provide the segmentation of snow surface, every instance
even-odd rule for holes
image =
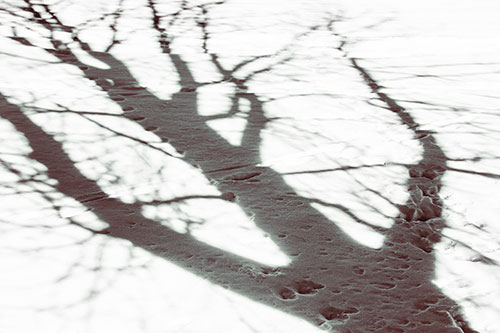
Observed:
[[[411,131],[402,125],[396,114],[387,110],[348,60],[356,59],[383,87],[383,91],[404,106],[424,130],[431,132],[450,160],[442,181],[444,236],[434,245],[436,285],[461,307],[470,326],[480,332],[500,332],[500,137],[497,124],[500,114],[499,5],[497,1],[226,1],[221,5],[209,5],[209,52],[216,53],[225,69],[256,56],[263,56],[233,74],[242,79],[252,74],[247,90],[258,96],[268,120],[255,147],[259,162],[233,161],[244,166],[228,182],[254,178],[265,183],[266,175],[244,174],[245,166],[270,168],[282,175],[295,194],[311,201],[309,203],[359,245],[378,250],[386,240],[382,231],[391,228],[402,204],[409,199],[407,165],[418,163],[424,153]],[[102,191],[71,198],[58,190],[58,180],[48,175],[47,167],[34,159],[28,139],[5,118],[0,117],[0,332],[320,332],[329,325],[320,326],[239,294],[134,245],[130,241],[92,233],[80,226],[99,231],[110,226],[84,204],[109,197],[128,204],[141,203],[141,214],[179,233],[261,264],[286,269],[294,261],[238,203],[238,198],[220,191],[208,174],[184,159],[190,151],[179,151],[159,133],[140,124],[142,119],[126,117],[127,112],[102,89],[118,83],[85,78],[85,68],[62,63],[43,48],[51,48],[46,31],[26,19],[30,14],[15,9],[21,2],[6,0],[0,18],[0,93],[17,106],[37,125],[63,145],[64,151],[87,179],[94,180]],[[196,22],[204,2],[188,2],[195,10],[183,11],[168,32],[175,37],[170,47],[187,62],[197,81],[205,84],[196,89],[198,113],[207,118],[207,124],[233,147],[243,145],[252,102],[246,98],[236,98],[237,111],[229,117],[235,98],[243,93],[237,85],[226,80],[203,49],[203,34]],[[159,47],[147,1],[123,1],[116,37],[120,41],[109,52],[124,63],[137,83],[162,102],[170,100],[182,87],[174,62]],[[64,24],[82,27],[79,37],[96,50],[104,51],[112,38],[113,13],[119,1],[68,1],[54,4]],[[69,43],[78,60],[92,68],[110,67],[71,41],[71,34],[58,30],[54,37]],[[180,8],[180,1],[157,2],[162,13],[174,13]],[[12,39],[14,32],[39,47],[26,46]],[[141,103],[144,108],[158,108],[160,104]],[[167,204],[158,204],[184,196],[186,199]],[[340,207],[355,213],[364,225]],[[327,26],[333,17],[334,34]]]

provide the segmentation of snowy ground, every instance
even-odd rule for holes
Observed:
[[[106,58],[85,50],[68,30],[45,28],[43,20],[57,26],[53,16],[38,2],[6,0],[0,9],[0,63],[0,267],[0,332],[320,332],[325,329],[341,330],[339,323],[307,320],[233,290],[231,283],[218,283],[184,266],[130,240],[103,233],[112,223],[99,217],[98,205],[110,198],[130,206],[129,219],[122,221],[134,230],[136,214],[200,242],[250,260],[237,271],[243,274],[259,265],[277,268],[267,275],[285,273],[300,253],[291,253],[278,244],[279,228],[264,230],[258,214],[249,213],[248,207],[272,207],[263,191],[249,202],[222,190],[248,180],[272,185],[269,174],[246,170],[274,170],[294,192],[273,199],[290,204],[290,217],[297,211],[297,197],[325,216],[361,248],[381,249],[402,205],[409,201],[408,166],[419,163],[425,150],[422,144],[380,97],[381,92],[399,104],[418,123],[420,132],[431,135],[448,158],[439,193],[445,225],[434,248],[434,284],[461,307],[467,323],[478,332],[500,332],[500,225],[500,148],[500,122],[499,2],[483,0],[475,2],[421,1],[410,4],[394,1],[227,1],[223,3],[158,1],[156,15],[147,1],[54,1],[52,9],[66,26],[78,27],[78,39],[97,51],[110,54],[126,66],[115,77],[121,78],[127,69],[138,84],[130,93],[112,97],[106,88],[120,85],[118,81],[92,75],[110,68]],[[193,145],[196,131],[170,143],[159,122],[148,123],[159,110],[167,112],[181,88],[186,109],[193,102],[200,118],[229,144],[223,153],[207,144],[206,165],[194,163],[203,152],[178,147]],[[12,106],[17,107],[33,124],[58,142],[79,171],[99,191],[70,196],[63,168],[52,174],[43,162],[52,153],[33,154],[35,141],[9,117]],[[168,57],[157,41],[163,28],[171,49],[184,60],[199,85],[190,90],[174,57]],[[76,58],[71,63],[46,50],[54,48],[51,39],[68,46]],[[197,123],[181,118],[165,132],[189,133]],[[309,244],[317,242],[305,228],[286,241]],[[373,90],[354,62],[369,73],[381,87]],[[247,160],[230,159],[240,146],[252,152]],[[254,58],[229,74],[243,82],[231,80],[223,72]],[[254,121],[256,105],[262,105],[263,116]],[[29,19],[35,12],[44,13],[38,23]],[[161,28],[152,24],[155,15],[163,19]],[[344,267],[325,267],[334,275]],[[227,178],[216,176],[233,168]],[[314,279],[316,271],[303,273]],[[203,265],[212,265],[210,256]],[[272,209],[263,214],[271,218]]]

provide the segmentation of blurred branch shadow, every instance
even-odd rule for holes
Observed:
[[[485,177],[498,178],[495,174],[468,171],[448,167],[449,159],[440,147],[432,132],[424,130],[406,109],[384,91],[381,86],[358,59],[351,57],[344,48],[347,38],[336,33],[333,19],[321,28],[342,40],[337,50],[344,54],[352,70],[357,72],[388,112],[392,112],[423,149],[421,160],[414,164],[396,164],[409,172],[406,187],[409,198],[403,205],[396,204],[379,192],[356,180],[358,184],[399,210],[390,228],[376,226],[359,217],[347,206],[301,195],[284,180],[286,176],[341,171],[346,172],[387,165],[386,163],[280,173],[261,163],[262,132],[273,119],[265,114],[265,102],[249,89],[249,83],[254,77],[290,60],[286,48],[270,56],[279,59],[242,77],[236,73],[264,56],[247,59],[227,69],[216,54],[210,52],[210,8],[225,2],[208,3],[192,7],[183,1],[180,11],[161,16],[154,0],[147,1],[162,53],[171,61],[179,77],[180,90],[167,100],[160,99],[140,85],[127,66],[110,52],[119,41],[116,32],[122,13],[121,5],[113,14],[112,41],[104,52],[97,51],[79,37],[79,29],[62,23],[49,5],[38,6],[27,0],[21,8],[48,35],[51,48],[43,48],[62,63],[82,68],[86,79],[92,81],[121,108],[124,117],[173,147],[177,154],[171,153],[148,141],[111,128],[98,121],[92,110],[84,113],[66,108],[58,110],[38,110],[11,103],[7,96],[0,95],[0,115],[25,137],[32,150],[26,157],[45,166],[48,178],[56,180],[53,190],[77,201],[108,225],[103,228],[91,228],[71,218],[68,223],[87,231],[90,238],[103,236],[130,241],[132,245],[173,263],[216,284],[229,286],[231,290],[251,299],[280,309],[329,330],[378,329],[388,331],[412,330],[474,332],[463,318],[459,306],[433,284],[434,268],[433,246],[441,240],[441,232],[446,224],[442,214],[441,179],[447,170],[474,173]],[[197,194],[179,195],[173,198],[124,201],[106,194],[96,180],[86,177],[67,153],[62,143],[35,122],[25,110],[77,115],[115,137],[121,137],[171,158],[179,159],[200,171],[221,194]],[[192,235],[190,227],[204,221],[186,219],[187,233],[179,233],[142,213],[144,206],[169,205],[197,199],[204,199],[236,204],[292,259],[291,265],[278,269],[240,256],[202,242]],[[197,81],[187,61],[172,51],[173,36],[168,33],[180,14],[190,11],[196,14],[197,24],[202,33],[203,51],[222,78],[219,82],[229,82],[234,86],[229,111],[213,116],[200,116],[197,99],[198,89],[206,84]],[[339,210],[355,221],[386,236],[382,249],[371,249],[356,242],[312,204],[317,204]],[[250,103],[240,146],[233,146],[206,123],[211,120],[234,117],[241,112],[237,104],[241,98]],[[82,62],[75,54],[73,45],[55,37],[57,30],[71,33],[73,43],[109,68],[103,69]],[[27,39],[16,35],[11,38],[26,47],[37,47]],[[95,286],[82,301],[87,302],[100,291]],[[77,267],[75,262],[58,282],[67,279]],[[321,26],[314,26],[296,38],[317,31]],[[498,264],[484,256],[484,262]],[[11,173],[20,172],[7,166]],[[52,209],[59,210],[52,202]]]

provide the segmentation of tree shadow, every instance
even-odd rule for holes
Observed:
[[[409,200],[398,207],[400,213],[390,228],[377,228],[357,216],[349,207],[303,196],[285,181],[284,175],[261,163],[262,133],[272,119],[266,117],[264,102],[248,89],[248,82],[254,75],[270,70],[273,65],[256,71],[241,79],[235,73],[259,58],[246,60],[226,70],[216,54],[209,53],[209,20],[205,15],[213,4],[196,6],[201,12],[198,24],[203,33],[204,51],[224,81],[232,83],[237,91],[233,96],[231,110],[217,118],[231,117],[238,113],[237,99],[246,99],[250,105],[240,146],[232,145],[206,123],[215,117],[199,115],[198,89],[205,85],[196,80],[188,64],[181,55],[172,53],[168,30],[178,14],[171,14],[172,20],[165,26],[154,2],[149,0],[148,5],[152,12],[152,26],[158,32],[159,46],[172,63],[179,77],[180,90],[167,100],[160,99],[139,84],[127,66],[110,53],[115,41],[103,52],[95,51],[69,26],[63,24],[47,5],[40,9],[27,0],[24,9],[51,35],[52,48],[45,48],[62,63],[82,68],[86,79],[91,80],[123,110],[124,116],[175,148],[175,153],[159,152],[180,159],[203,173],[221,194],[217,195],[185,195],[166,200],[136,200],[128,203],[105,194],[96,181],[85,176],[65,150],[62,144],[36,124],[19,105],[12,104],[4,95],[0,97],[1,116],[24,135],[32,149],[28,157],[45,166],[49,178],[57,180],[53,188],[91,210],[107,227],[100,229],[78,226],[93,234],[122,239],[216,284],[227,286],[230,290],[256,301],[279,309],[331,331],[453,332],[457,331],[474,332],[462,318],[459,307],[431,282],[434,277],[433,246],[441,240],[441,232],[446,223],[442,216],[441,179],[448,168],[448,159],[430,131],[421,130],[417,121],[395,100],[381,90],[379,84],[357,60],[346,55],[351,67],[362,76],[366,84],[385,106],[385,111],[394,113],[402,126],[408,129],[424,151],[418,164],[402,165],[408,172],[407,189]],[[252,219],[292,261],[287,267],[277,268],[237,255],[200,241],[189,232],[179,233],[143,213],[144,206],[167,205],[192,199],[205,199],[237,203],[248,217]],[[373,249],[359,244],[313,205],[319,204],[340,210],[360,224],[367,224],[386,237],[381,249]],[[56,30],[66,30],[73,34],[73,41],[88,54],[108,67],[104,69],[83,63],[66,43],[54,37]],[[26,39],[16,36],[15,40],[26,46],[36,47]],[[146,141],[129,136],[128,139],[160,149]],[[334,35],[333,21],[325,27]],[[184,4],[181,11],[193,10]],[[341,166],[342,170],[361,167]],[[374,194],[388,201],[380,192]],[[117,21],[121,13],[115,12]],[[337,50],[344,52],[341,44]],[[113,135],[123,135],[115,130]]]

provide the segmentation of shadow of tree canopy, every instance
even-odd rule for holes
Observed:
[[[94,83],[123,112],[106,116],[132,122],[142,131],[153,133],[161,142],[152,143],[144,138],[127,134],[119,128],[97,121],[98,112],[73,110],[63,107],[58,110],[44,110],[16,104],[5,95],[0,96],[0,115],[25,137],[32,150],[26,156],[45,167],[48,178],[56,181],[50,188],[75,200],[105,223],[105,227],[91,227],[72,219],[70,223],[89,232],[92,238],[97,235],[129,241],[132,245],[175,264],[205,279],[251,299],[304,319],[326,330],[346,332],[371,331],[394,332],[475,332],[462,317],[459,306],[434,285],[434,245],[439,242],[446,222],[442,214],[441,179],[448,169],[448,159],[431,131],[423,129],[402,104],[385,92],[366,68],[343,47],[348,39],[335,31],[336,19],[330,19],[305,31],[301,35],[321,30],[340,40],[335,50],[346,59],[346,66],[359,75],[380,105],[379,112],[393,113],[399,124],[419,144],[422,154],[416,163],[402,163],[397,166],[407,171],[405,187],[409,199],[402,204],[394,203],[382,193],[360,183],[376,197],[390,203],[398,212],[397,216],[387,216],[393,223],[387,228],[369,223],[348,206],[302,195],[284,178],[293,174],[310,174],[366,168],[387,167],[387,163],[281,173],[261,161],[262,131],[279,120],[266,114],[266,101],[249,88],[248,81],[293,57],[286,48],[273,55],[248,58],[232,66],[223,65],[220,56],[210,51],[211,26],[208,14],[212,7],[223,5],[225,1],[195,5],[183,0],[177,11],[163,15],[153,0],[148,0],[152,26],[157,34],[157,45],[171,62],[177,75],[180,88],[167,99],[161,99],[140,84],[126,64],[110,52],[121,41],[116,37],[122,10],[118,9],[103,16],[110,17],[111,41],[104,51],[97,51],[80,36],[83,29],[64,23],[50,5],[38,4],[25,0],[21,5],[4,11],[34,25],[46,36],[47,46],[35,45],[28,37],[14,33],[10,39],[29,48],[37,48],[51,54],[62,64],[80,69],[85,79]],[[36,123],[33,114],[45,113],[76,114],[104,130],[112,137],[119,137],[189,165],[207,178],[217,191],[209,194],[184,194],[164,199],[152,197],[127,201],[104,192],[98,177],[89,177],[77,164],[90,161],[74,161],[57,135]],[[243,257],[197,239],[190,230],[205,222],[188,215],[184,216],[185,228],[181,232],[145,213],[145,207],[156,209],[198,199],[235,204],[265,232],[291,262],[280,268]],[[207,60],[218,72],[220,79],[209,83],[198,80],[184,55],[176,53],[171,33],[183,13],[190,13],[202,35],[202,48]],[[385,236],[381,248],[371,248],[357,242],[320,210],[318,206],[334,209],[369,229]],[[199,89],[215,83],[228,84],[233,88],[228,112],[214,115],[200,114]],[[240,115],[246,121],[239,146],[232,144],[207,123],[217,119],[227,119]],[[112,176],[109,182],[121,182],[111,164],[99,174]],[[93,66],[83,61],[78,52],[84,52],[102,64]],[[269,65],[253,70],[251,66],[263,58],[276,59]],[[155,182],[169,182],[161,177],[164,166],[154,166]],[[59,38],[60,31],[70,35],[72,40]],[[242,100],[249,107],[246,112],[241,111]],[[248,75],[237,74],[246,69]],[[169,151],[161,143],[170,145]]]

